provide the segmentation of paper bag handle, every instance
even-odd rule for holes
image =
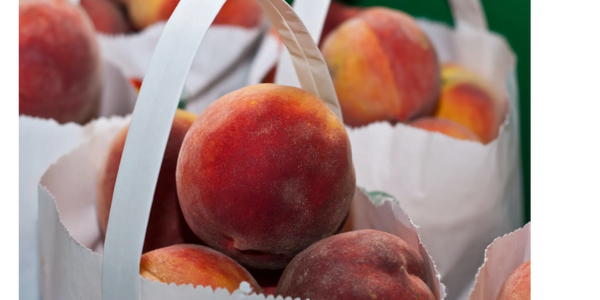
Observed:
[[[294,0],[293,7],[297,14],[308,29],[315,43],[319,42],[328,12],[331,0]],[[293,66],[290,54],[284,47],[281,52],[280,59],[278,60],[277,67],[274,79],[274,83],[285,85],[298,87],[299,83],[298,78],[293,70]]]
[[[488,26],[484,10],[482,4],[480,0],[448,0],[449,2],[456,28],[467,25],[471,27],[482,30],[487,30]]]
[[[139,264],[150,211],[160,168],[174,116],[184,83],[198,48],[205,34],[226,0],[181,0],[165,27],[155,49],[135,106],[126,140],[114,190],[104,249],[102,284],[102,300],[124,300],[139,299]],[[341,121],[341,111],[327,67],[319,50],[302,22],[291,7],[283,0],[256,0],[275,27],[291,54],[302,88],[320,97]]]

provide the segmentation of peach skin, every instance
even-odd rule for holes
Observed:
[[[331,236],[314,244],[296,256],[285,269],[278,284],[276,293],[285,297],[318,300],[377,299],[427,300],[435,300],[435,296],[425,282],[428,271],[424,258],[411,246],[399,237],[376,230],[359,230]]]
[[[197,119],[188,132],[183,143],[177,167],[177,191],[184,216],[194,233],[210,246],[228,255],[246,267],[261,269],[282,269],[298,253],[315,242],[337,232],[347,216],[355,190],[355,176],[349,138],[342,123],[320,98],[301,89],[271,84],[261,84],[246,87],[225,95],[209,106]]]
[[[122,7],[120,3],[117,3],[111,0],[80,0],[80,5],[83,7],[93,23],[96,31],[108,34],[114,34],[127,33],[131,31],[131,27],[128,22],[125,15],[124,7]]]
[[[224,5],[219,13],[214,20],[213,25],[227,25],[248,28],[254,28],[263,23],[263,14],[262,10],[255,0],[228,0]],[[155,23],[168,20],[178,4],[180,0],[127,0],[129,15],[135,28],[141,30]]]
[[[210,286],[214,289],[221,288],[226,289],[231,293],[238,289],[242,282],[248,282],[255,293],[262,293],[262,289],[248,271],[233,260],[225,255],[207,247],[198,245],[183,244],[179,244],[163,248],[157,249],[142,255],[140,263],[140,275],[153,281],[158,281],[166,283],[174,283],[178,285],[185,284],[191,284],[195,286]]]
[[[494,93],[484,80],[477,75],[465,69],[461,69],[453,64],[442,68],[442,90],[440,96],[439,103],[434,116],[454,121],[472,130],[480,139],[482,143],[486,144],[494,140],[498,135],[500,127],[506,116],[508,109],[508,101],[502,98],[496,97]]]
[[[74,122],[84,124],[96,117],[98,113],[102,89],[100,55],[92,23],[83,11],[66,0],[20,0],[19,5],[19,114],[54,119],[60,123]]]
[[[379,121],[388,121],[392,123],[409,121],[415,118],[433,113],[438,101],[440,80],[439,67],[436,52],[428,38],[411,16],[399,11],[383,8],[370,8],[337,27],[326,39],[322,47],[322,52],[330,71],[341,106],[345,123],[350,126],[360,126]]]
[[[202,243],[193,233],[186,223],[180,208],[176,189],[175,176],[177,161],[182,142],[186,133],[197,116],[191,113],[181,110],[177,110],[173,123],[163,159],[150,214],[143,251],[144,253],[152,250],[180,243],[191,243],[198,244]],[[97,213],[102,233],[106,233],[114,188],[127,133],[129,127],[125,127],[114,139],[99,177],[97,196]]]
[[[501,288],[498,296],[496,300],[531,300],[531,272],[530,265],[531,261],[527,261],[521,265],[508,277],[504,283]]]

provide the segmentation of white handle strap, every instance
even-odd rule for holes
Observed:
[[[466,25],[477,29],[486,30],[488,29],[488,26],[485,14],[480,0],[449,0],[449,2],[456,27],[461,27]]]

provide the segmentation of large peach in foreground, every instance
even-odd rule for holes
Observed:
[[[527,261],[518,267],[506,280],[502,286],[498,295],[497,300],[531,300],[531,272],[530,265],[531,261]]]
[[[478,136],[469,129],[460,124],[450,120],[438,118],[428,117],[419,119],[411,123],[410,126],[417,128],[423,129],[432,132],[436,132],[444,134],[457,139],[464,140],[475,141],[480,142]]]
[[[83,124],[95,117],[98,113],[101,94],[101,70],[99,49],[91,22],[84,12],[66,0],[20,0],[19,5],[19,114],[54,119],[60,123],[75,122]]]
[[[321,49],[330,71],[340,103],[346,124],[352,126],[362,126],[376,121],[405,122],[415,118],[433,113],[438,101],[440,79],[439,68],[436,52],[431,42],[412,17],[402,12],[384,8],[370,8],[342,24],[329,34]]]
[[[342,123],[319,97],[298,88],[268,84],[261,84],[243,88],[223,96],[206,109],[192,125],[183,143],[177,168],[177,189],[183,214],[194,233],[210,246],[224,253],[244,265],[252,268],[275,269],[284,268],[295,255],[315,242],[337,232],[347,215],[355,190],[355,178],[349,138]]]
[[[256,281],[247,270],[230,258],[214,250],[204,246],[196,245],[180,244],[154,250],[142,255],[140,263],[140,275],[151,280],[167,283],[174,283],[178,285],[185,284],[191,284],[195,286],[209,286],[214,289],[218,288],[222,288],[226,289],[230,292],[237,290],[242,282],[248,282],[255,293],[260,294],[262,290]]]
[[[177,161],[184,136],[197,116],[191,113],[179,109],[175,115],[162,163],[154,196],[147,229],[143,251],[145,252],[175,244],[188,243],[202,243],[199,239],[195,236],[186,223],[180,208],[176,189],[175,176]],[[127,126],[116,136],[111,145],[99,178],[97,196],[97,213],[102,233],[106,233],[114,188],[128,130]]]
[[[322,300],[373,299],[434,300],[434,295],[426,283],[427,279],[427,266],[423,257],[411,246],[399,237],[376,230],[360,230],[336,235],[320,241],[311,246],[296,256],[285,269],[277,287],[277,294],[283,296],[298,297],[302,299]]]
[[[494,140],[498,135],[500,127],[506,116],[508,109],[508,101],[504,98],[497,97],[490,87],[486,84],[484,80],[477,75],[465,69],[461,69],[456,66],[451,65],[447,67],[445,65],[442,70],[442,89],[438,106],[434,116],[454,121],[468,128],[476,134],[485,145]]]

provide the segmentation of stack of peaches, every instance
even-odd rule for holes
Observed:
[[[401,11],[382,7],[364,8],[351,7],[332,0],[319,44],[330,71],[342,110],[345,124],[351,127],[358,127],[382,121],[394,124],[401,122],[417,128],[440,133],[459,139],[488,144],[498,136],[500,126],[506,117],[509,107],[507,99],[496,94],[490,84],[477,74],[455,63],[440,64],[433,44],[411,16]],[[275,68],[264,78],[263,82],[273,82]],[[276,34],[272,29],[271,34]]]
[[[199,115],[181,110],[176,112],[161,167],[147,229],[140,269],[141,276],[167,283],[200,285],[235,291],[244,280],[258,293],[314,299],[436,299],[427,283],[426,258],[399,237],[375,230],[352,231],[347,223],[356,186],[350,143],[345,126],[318,97],[300,89],[266,83],[239,89],[220,98]],[[508,102],[494,94],[488,83],[473,73],[455,64],[440,66],[433,45],[411,17],[399,11],[382,8],[357,9],[333,2],[325,25],[321,48],[331,73],[346,125],[357,127],[380,121],[401,122],[461,139],[487,143],[495,139],[508,110]],[[85,12],[65,0],[20,0],[19,114],[51,118],[63,123],[72,121],[86,124],[98,114],[101,86],[99,51],[93,29],[108,33],[128,33],[169,18],[178,0],[80,0]],[[106,234],[114,188],[127,132],[126,127],[114,140],[99,177],[97,196],[97,211],[101,230]],[[228,0],[214,23],[253,27],[261,21],[262,13],[254,0]]]
[[[301,89],[271,84],[262,84],[239,89],[220,98],[199,115],[180,110],[176,112],[162,163],[151,210],[139,273],[146,278],[167,283],[202,285],[235,291],[244,280],[258,293],[314,299],[386,299],[436,299],[427,283],[427,263],[419,252],[399,237],[376,230],[351,231],[346,225],[356,188],[350,142],[343,124],[321,99]],[[124,128],[114,139],[99,177],[97,200],[98,219],[104,233],[107,227],[114,188],[128,128]]]
[[[102,78],[100,52],[95,33],[100,32],[110,34],[133,34],[161,21],[167,21],[180,0],[80,0],[80,6],[73,5],[69,0],[19,0],[19,114],[30,116],[53,119],[60,123],[74,122],[84,124],[97,117],[99,113],[102,89]],[[262,10],[255,0],[228,0],[213,22],[213,25],[227,25],[245,28],[254,28],[261,25],[264,17]]]

